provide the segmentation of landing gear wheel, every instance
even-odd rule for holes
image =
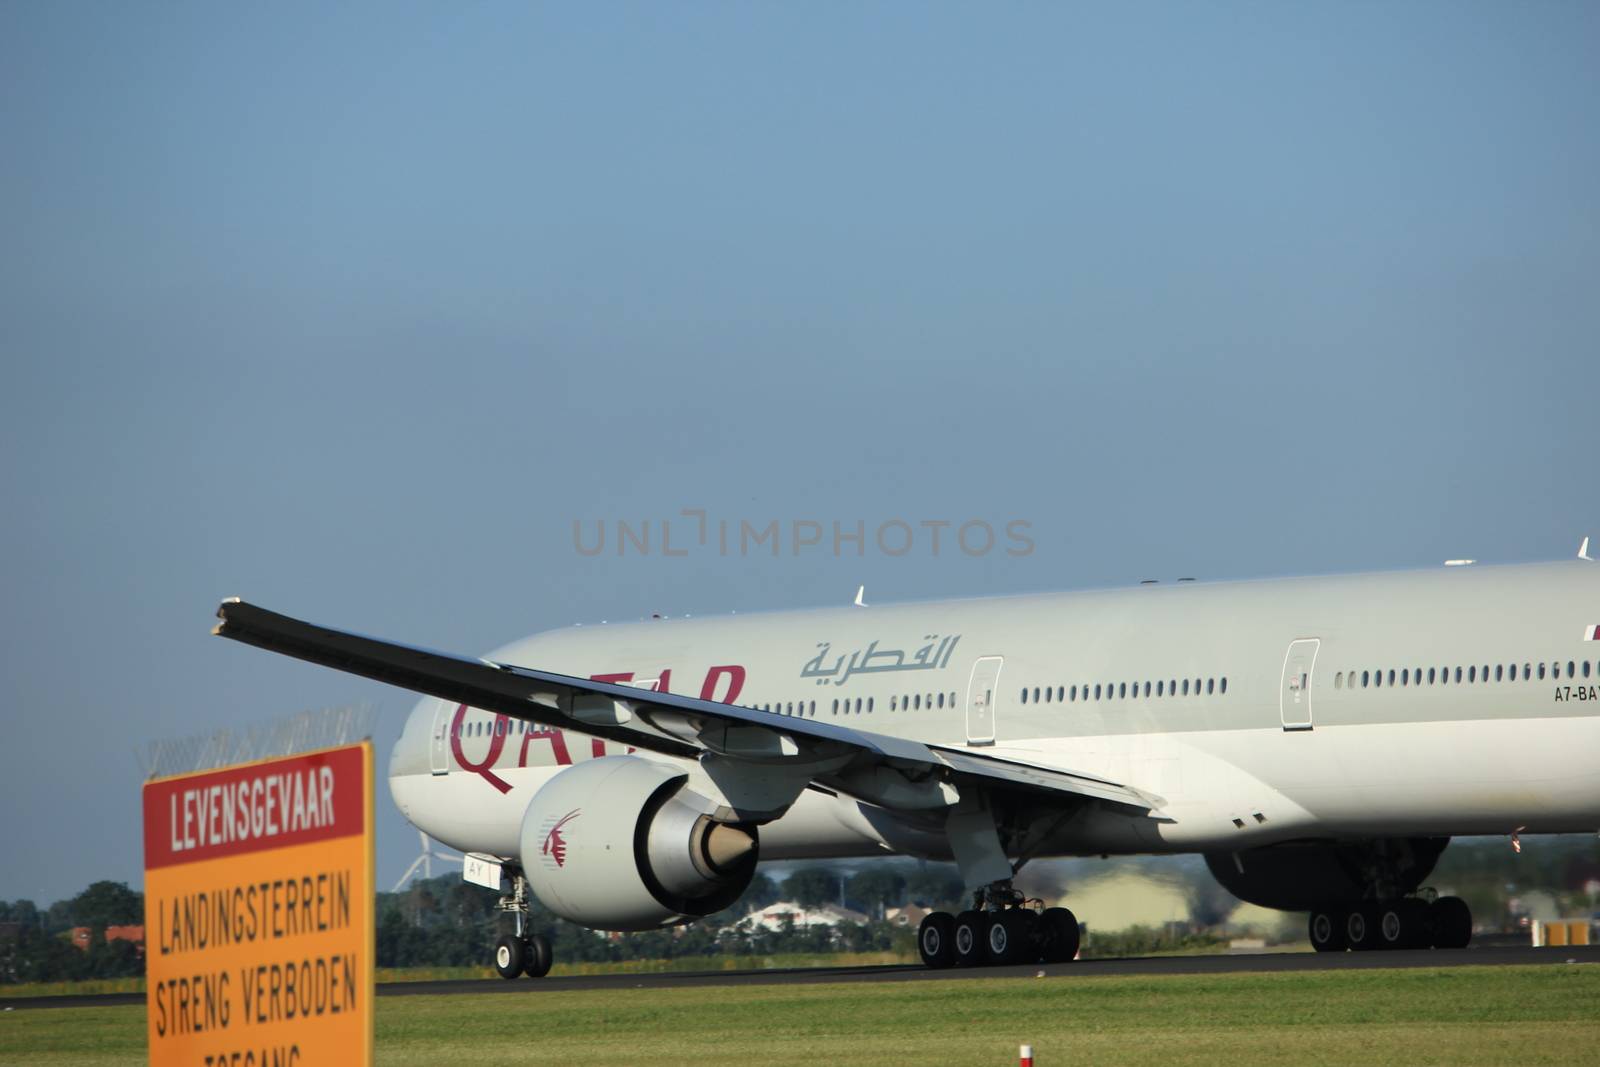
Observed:
[[[1322,911],[1313,911],[1310,917],[1309,928],[1309,938],[1316,952],[1343,952],[1348,946],[1343,915],[1338,912]]]
[[[1428,907],[1428,915],[1432,931],[1432,945],[1441,949],[1465,948],[1469,943],[1472,935],[1472,919],[1470,909],[1459,897],[1439,897]]]
[[[1346,941],[1353,951],[1367,951],[1379,947],[1378,924],[1376,910],[1365,906],[1358,906],[1345,913],[1344,920]]]
[[[1420,900],[1407,899],[1383,904],[1377,910],[1378,947],[1389,949],[1401,949],[1427,946],[1429,939],[1428,906]]]
[[[1067,908],[1053,907],[1044,910],[1039,919],[1038,926],[1042,960],[1046,963],[1064,963],[1072,961],[1076,956],[1080,941],[1080,929],[1075,915]]]
[[[932,969],[943,969],[953,966],[956,962],[954,942],[954,919],[949,913],[933,912],[926,916],[919,927],[918,942],[919,955],[926,966]]]
[[[986,926],[984,913],[972,910],[960,912],[954,919],[952,938],[956,967],[981,967],[986,961]]]
[[[544,977],[549,971],[553,962],[553,954],[549,942],[541,936],[535,935],[526,940],[527,950],[523,968],[527,976],[534,978]]]
[[[1033,912],[1020,909],[1009,909],[989,914],[985,926],[987,957],[991,965],[1008,965],[1026,962],[1037,958],[1036,944],[1034,935],[1036,918]]]
[[[507,979],[515,979],[523,973],[527,954],[527,944],[519,938],[507,936],[500,939],[497,943],[494,956],[494,967],[501,977]]]

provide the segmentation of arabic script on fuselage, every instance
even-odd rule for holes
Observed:
[[[812,679],[819,685],[844,685],[849,678],[856,675],[941,669],[947,666],[961,635],[947,635],[927,634],[921,639],[927,643],[913,652],[900,649],[880,648],[877,639],[860,649],[833,657],[830,642],[819,642],[817,655],[803,666],[799,677]]]

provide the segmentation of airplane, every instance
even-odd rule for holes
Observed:
[[[1452,836],[1600,832],[1600,577],[1583,544],[1576,560],[1301,578],[1161,583],[1095,591],[867,605],[789,611],[566,628],[534,635],[479,658],[435,652],[309,624],[232,598],[220,604],[215,634],[422,693],[393,751],[387,778],[399,811],[424,834],[468,854],[466,878],[499,889],[515,930],[495,945],[495,967],[506,978],[547,973],[551,947],[528,932],[529,892],[556,915],[597,930],[644,930],[697,921],[734,903],[761,861],[899,855],[955,861],[972,905],[927,916],[917,933],[920,957],[930,969],[1073,959],[1081,929],[1071,910],[1026,899],[1012,881],[1024,864],[1041,857],[1199,852],[1221,884],[1246,902],[1309,914],[1309,938],[1317,951],[1466,946],[1474,925],[1466,903],[1424,885]]]

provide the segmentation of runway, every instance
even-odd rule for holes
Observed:
[[[901,982],[989,979],[1068,980],[1101,976],[1197,975],[1500,965],[1566,965],[1600,963],[1600,946],[1539,948],[1497,945],[1456,951],[1422,950],[1324,954],[1301,952],[1152,957],[1077,961],[1071,963],[931,971],[917,965],[565,976],[536,979],[384,983],[376,988],[382,998],[424,995],[529,995],[581,991],[694,988],[726,986]],[[145,994],[110,994],[102,995],[0,998],[3,1009],[81,1007],[144,1004]]]

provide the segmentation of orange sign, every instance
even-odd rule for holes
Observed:
[[[372,1063],[374,972],[373,752],[366,743],[147,782],[143,788],[148,1049],[151,1067],[297,1067]]]

